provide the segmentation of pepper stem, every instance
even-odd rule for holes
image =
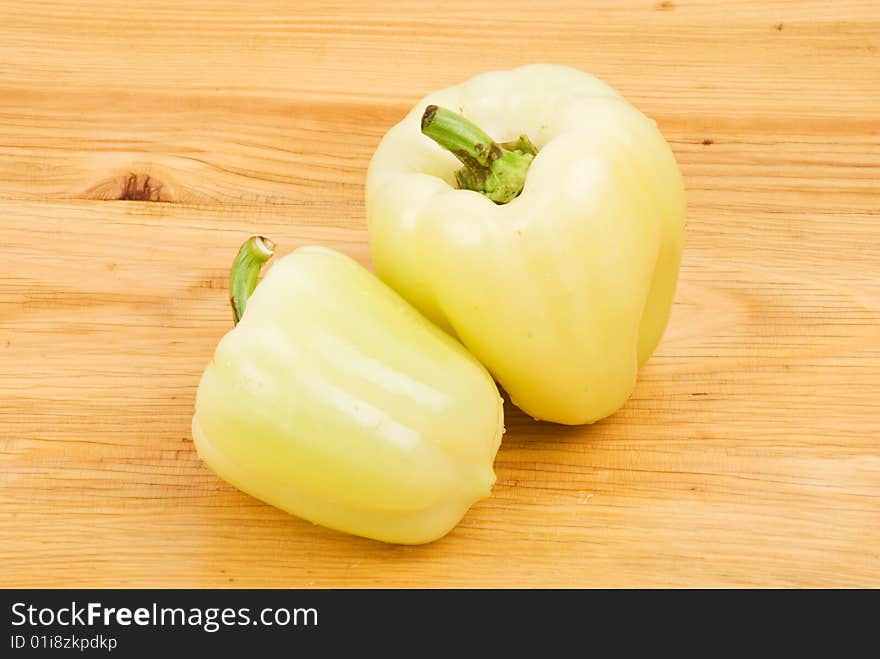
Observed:
[[[478,126],[461,115],[436,105],[429,105],[424,112],[421,122],[422,133],[456,156],[465,166],[454,174],[459,188],[479,192],[498,204],[507,203],[520,194],[524,186],[527,172],[537,150],[527,136],[522,135],[514,142],[498,144]]]
[[[262,236],[252,236],[242,245],[232,265],[230,276],[230,300],[232,308],[234,325],[237,325],[244,313],[247,301],[253,292],[258,282],[259,274],[262,266],[274,253],[275,245],[272,241]]]

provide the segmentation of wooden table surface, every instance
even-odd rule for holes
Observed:
[[[465,586],[880,586],[880,5],[874,0],[818,1],[605,0],[555,3],[539,12],[533,0],[497,2],[150,2],[3,2],[0,16],[0,586],[358,587]],[[273,237],[281,254],[309,242],[331,245],[368,264],[363,188],[367,163],[381,136],[423,95],[481,72],[535,61],[566,63],[597,74],[658,122],[683,167],[689,206],[685,255],[670,328],[628,404],[594,427],[566,428],[532,421],[507,404],[507,432],[496,462],[497,484],[448,537],[422,547],[391,546],[313,526],[234,490],[198,461],[189,426],[198,379],[219,338],[230,328],[226,273],[239,242],[256,231]]]

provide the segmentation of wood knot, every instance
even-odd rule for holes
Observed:
[[[130,172],[124,175],[107,180],[94,186],[87,191],[84,196],[89,199],[158,202],[168,202],[173,201],[171,191],[160,181],[149,174]]]
[[[118,199],[121,200],[144,201],[161,201],[161,196],[162,186],[161,182],[153,180],[150,175],[145,175],[141,176],[131,172],[123,181],[121,190]]]
[[[675,7],[674,3],[668,0],[664,0],[655,4],[655,10],[660,11],[669,11],[674,9]]]

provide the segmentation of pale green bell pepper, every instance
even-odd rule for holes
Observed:
[[[257,286],[259,267],[272,255],[272,243],[256,236],[245,243],[233,267],[230,284],[236,327],[223,337],[200,381],[192,430],[199,456],[220,476],[243,491],[304,519],[343,531],[395,543],[421,543],[437,539],[454,527],[474,502],[489,495],[494,479],[493,463],[503,432],[502,400],[490,375],[458,342],[434,326],[404,300],[355,261],[331,249],[303,247],[277,261]]]
[[[366,194],[371,250],[378,275],[432,320],[458,338],[487,367],[519,407],[536,418],[568,424],[590,423],[616,411],[634,389],[638,369],[653,353],[667,324],[676,286],[684,238],[685,200],[681,176],[673,154],[655,125],[607,85],[586,73],[564,66],[540,64],[484,74],[426,97],[382,139],[368,170]]]

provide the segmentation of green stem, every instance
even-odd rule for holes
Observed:
[[[421,120],[421,129],[424,134],[455,155],[465,167],[455,173],[459,188],[479,192],[499,204],[507,203],[520,194],[524,186],[527,172],[537,150],[526,135],[521,135],[517,141],[498,144],[479,127],[464,117],[447,109],[430,104],[426,109]]]
[[[262,236],[253,236],[242,245],[232,265],[230,276],[230,298],[233,314],[234,325],[237,325],[244,313],[247,301],[253,292],[258,282],[259,274],[262,266],[274,253],[275,244],[270,240]]]

